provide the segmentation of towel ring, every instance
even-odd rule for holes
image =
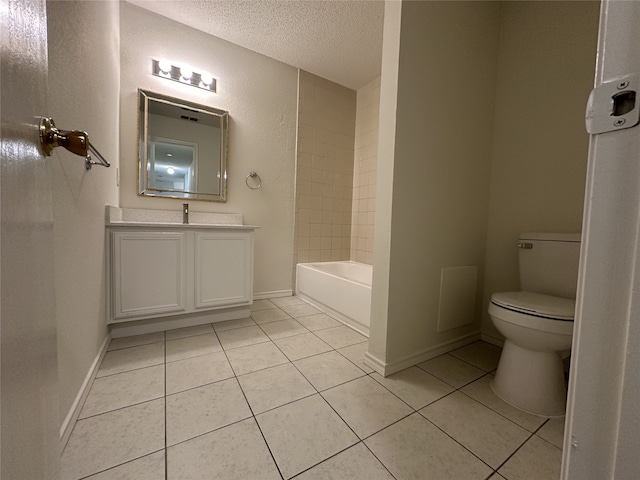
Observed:
[[[250,189],[255,190],[260,188],[261,186],[261,179],[258,174],[254,171],[250,171],[245,180],[245,182]],[[257,186],[253,187],[249,184],[249,180],[250,176],[252,178],[257,178],[258,183]]]

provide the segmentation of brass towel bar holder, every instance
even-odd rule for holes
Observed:
[[[110,168],[110,164],[90,142],[87,132],[77,130],[71,131],[60,130],[56,128],[52,118],[42,117],[40,125],[40,139],[43,152],[50,157],[54,148],[60,146],[75,154],[85,158],[85,169],[90,170],[94,164]],[[98,160],[94,161],[92,155]]]

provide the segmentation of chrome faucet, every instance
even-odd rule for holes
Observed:
[[[184,203],[183,206],[182,213],[183,211],[183,224],[188,224],[189,222],[189,205],[188,203]]]

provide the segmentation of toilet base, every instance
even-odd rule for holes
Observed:
[[[496,374],[491,386],[492,390],[501,398],[516,407],[533,414],[548,417],[560,416],[565,415],[566,405],[566,387],[562,360],[560,352],[550,351],[536,351],[525,349],[506,339]]]

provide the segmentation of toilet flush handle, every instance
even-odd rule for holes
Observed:
[[[528,242],[522,242],[517,244],[517,248],[526,249],[531,249],[533,248],[533,244]]]

